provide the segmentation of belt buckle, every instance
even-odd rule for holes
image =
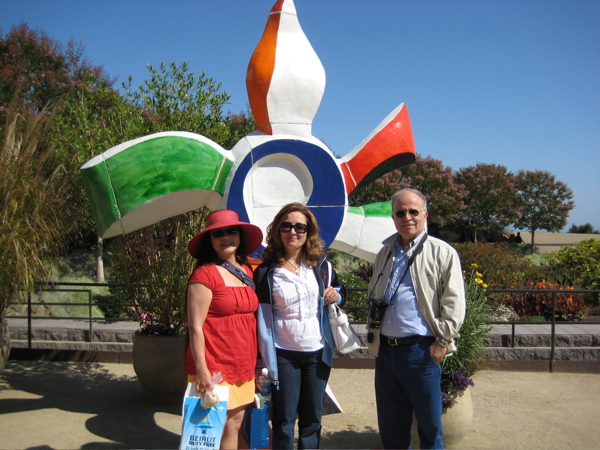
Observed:
[[[392,338],[388,337],[387,340],[388,340],[388,344],[392,346],[399,346],[400,344],[400,339],[398,338]]]

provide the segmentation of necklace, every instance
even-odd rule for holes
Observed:
[[[294,269],[295,274],[298,276],[300,276],[300,266],[296,264],[290,260],[286,260],[286,262],[290,264]]]

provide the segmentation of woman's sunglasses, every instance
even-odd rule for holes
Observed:
[[[221,230],[212,231],[211,236],[215,238],[220,238],[226,235],[231,236],[237,235],[239,234],[239,230],[235,228],[231,228],[233,229]]]
[[[299,223],[293,224],[290,222],[283,222],[280,226],[279,231],[285,233],[291,232],[292,228],[293,228],[297,234],[302,234],[306,233],[308,229],[308,225],[307,224]]]

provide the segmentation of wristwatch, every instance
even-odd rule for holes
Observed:
[[[436,340],[442,347],[447,348],[450,344],[450,342],[446,341],[440,337],[438,336],[436,336]]]

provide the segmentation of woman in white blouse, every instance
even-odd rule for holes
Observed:
[[[337,276],[325,256],[317,222],[311,211],[300,203],[291,203],[282,208],[267,229],[267,246],[263,254],[263,263],[256,269],[254,278],[256,283],[259,300],[259,309],[257,313],[259,348],[263,366],[267,367],[273,384],[272,397],[273,449],[294,449],[294,430],[296,417],[298,417],[298,449],[314,449],[319,448],[323,399],[333,360],[334,344],[324,305],[336,302],[341,305],[344,300],[344,288],[338,285]]]

